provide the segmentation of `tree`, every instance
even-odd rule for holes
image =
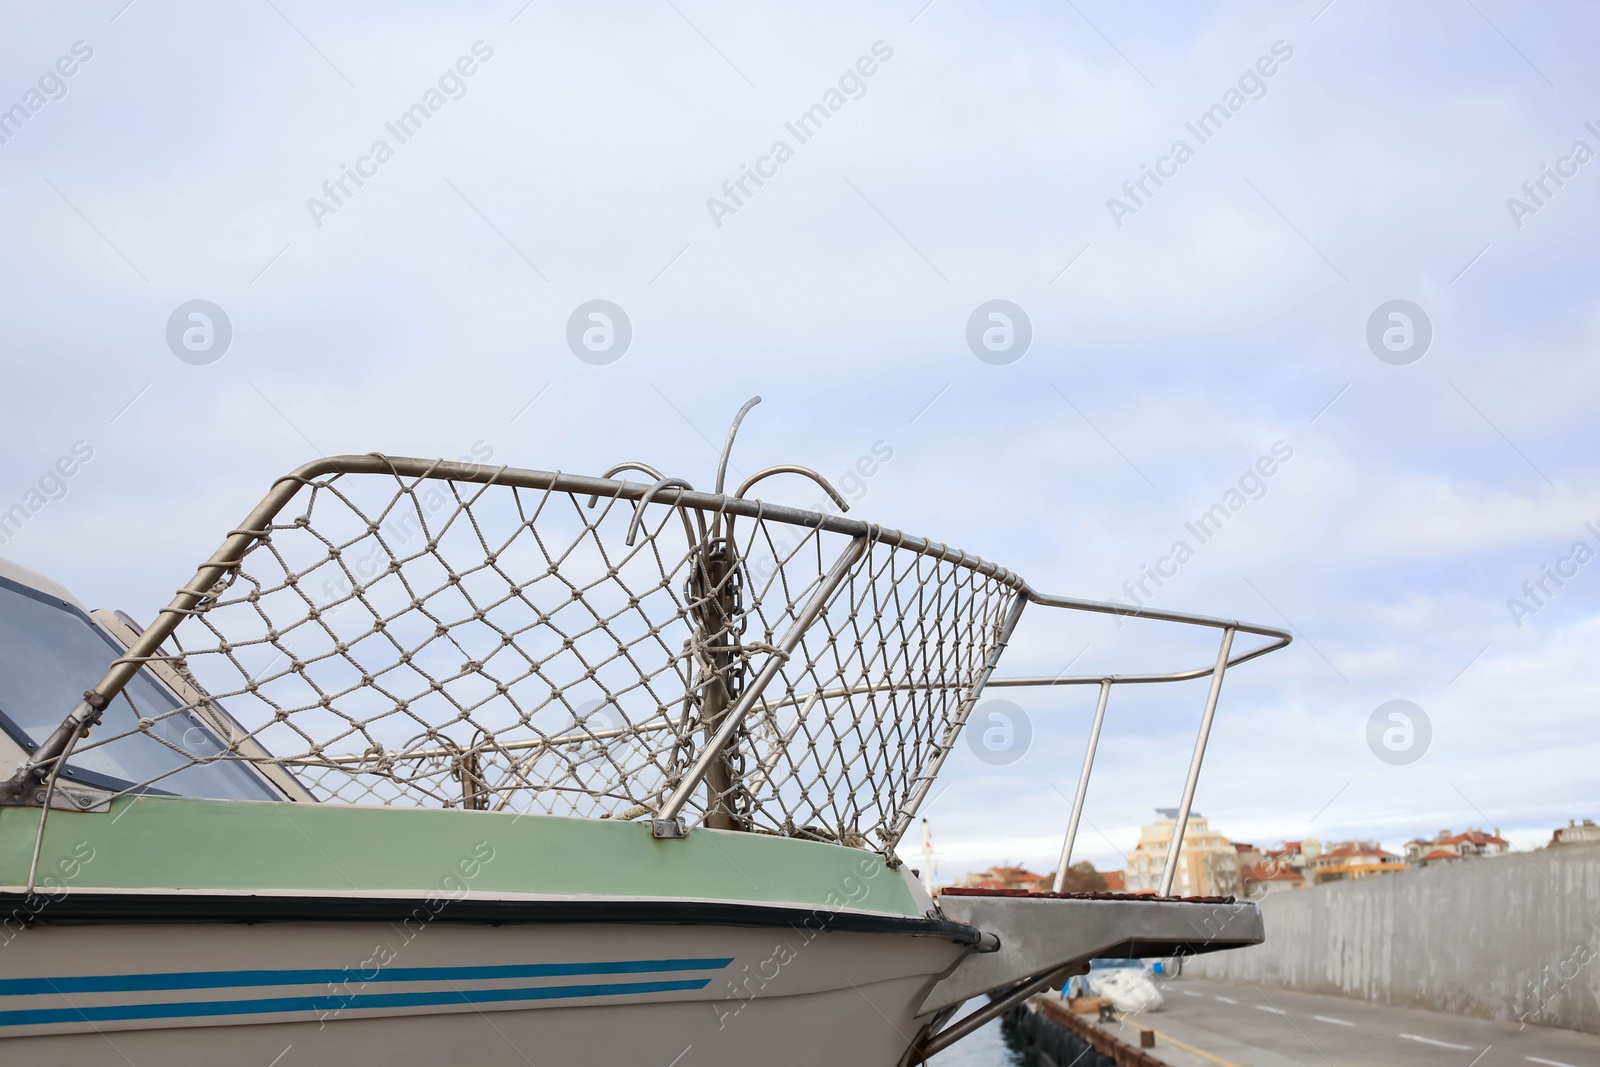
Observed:
[[[1088,892],[1104,892],[1107,888],[1104,877],[1097,871],[1089,861],[1081,861],[1068,867],[1062,891],[1069,893]]]

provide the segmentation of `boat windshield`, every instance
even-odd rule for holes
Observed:
[[[128,734],[111,743],[75,753],[64,774],[75,781],[115,789],[160,778],[148,791],[217,799],[283,799],[282,795],[249,766],[232,760],[195,764],[190,761],[222,752],[224,744],[214,729],[193,710],[171,715],[184,703],[147,671],[141,671],[103,712],[102,723],[89,737]],[[0,725],[30,752],[47,738],[125,650],[76,606],[0,577]],[[144,733],[136,730],[138,714],[155,721]]]

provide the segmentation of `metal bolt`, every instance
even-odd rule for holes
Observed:
[[[666,819],[655,818],[651,820],[651,827],[652,837],[659,839],[681,839],[687,836],[686,827],[681,817]]]

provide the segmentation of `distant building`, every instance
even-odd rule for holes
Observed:
[[[1126,884],[1124,872],[1119,870],[1112,870],[1099,872],[1105,883],[1107,892],[1126,892]]]
[[[1052,887],[1053,875],[1035,873],[1019,867],[1007,866],[996,866],[984,871],[970,873],[957,884],[962,887],[971,888],[1025,890],[1031,892],[1049,891]]]
[[[1259,849],[1253,844],[1234,842],[1233,846],[1236,852],[1241,890],[1249,898],[1258,899],[1271,893],[1304,888],[1307,878],[1301,842],[1289,842],[1281,849]]]
[[[1254,900],[1273,893],[1305,888],[1307,878],[1303,872],[1292,867],[1272,860],[1240,867],[1239,875],[1244,895]]]
[[[1002,865],[979,872],[970,873],[956,885],[966,888],[1021,890],[1029,892],[1049,892],[1054,889],[1055,873],[1038,874],[1024,868]],[[1106,890],[1105,878],[1086,861],[1069,866],[1064,888],[1065,892],[1093,892]]]
[[[1463,858],[1460,854],[1446,849],[1434,849],[1422,855],[1408,858],[1407,862],[1409,866],[1426,867],[1443,862],[1458,861]]]
[[[1205,818],[1198,813],[1191,813],[1181,846],[1172,891],[1178,896],[1224,896],[1240,892],[1238,854],[1232,843],[1224,836],[1211,830]],[[1129,859],[1125,879],[1128,892],[1158,891],[1167,851],[1175,830],[1177,809],[1156,809],[1160,819],[1151,825],[1141,827],[1140,839]]]
[[[1404,871],[1407,865],[1404,859],[1383,849],[1374,841],[1353,841],[1333,845],[1309,861],[1314,884],[1351,880]]]
[[[1600,828],[1592,819],[1584,819],[1581,824],[1569,819],[1569,827],[1555,829],[1549,847],[1591,844],[1600,844]]]
[[[1408,864],[1423,867],[1442,862],[1503,854],[1510,851],[1510,846],[1496,831],[1492,834],[1470,828],[1459,835],[1447,829],[1440,831],[1433,840],[1415,839],[1405,845],[1405,859]]]
[[[1292,869],[1308,879],[1311,872],[1311,864],[1321,853],[1321,843],[1316,839],[1308,839],[1285,842],[1281,848],[1264,850],[1262,862],[1271,863],[1278,867]]]

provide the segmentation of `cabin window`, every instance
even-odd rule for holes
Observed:
[[[185,704],[148,671],[140,671],[106,709],[101,722],[79,745],[63,775],[66,779],[114,789],[150,782],[147,791],[219,799],[283,799],[282,795],[249,765],[231,760],[207,764],[191,763],[222,752],[226,746],[213,727],[195,711],[177,711]],[[0,725],[30,752],[51,734],[124,649],[79,609],[58,599],[0,578]],[[155,720],[148,733],[132,733],[104,746],[84,748],[101,739],[134,730],[139,715]]]

